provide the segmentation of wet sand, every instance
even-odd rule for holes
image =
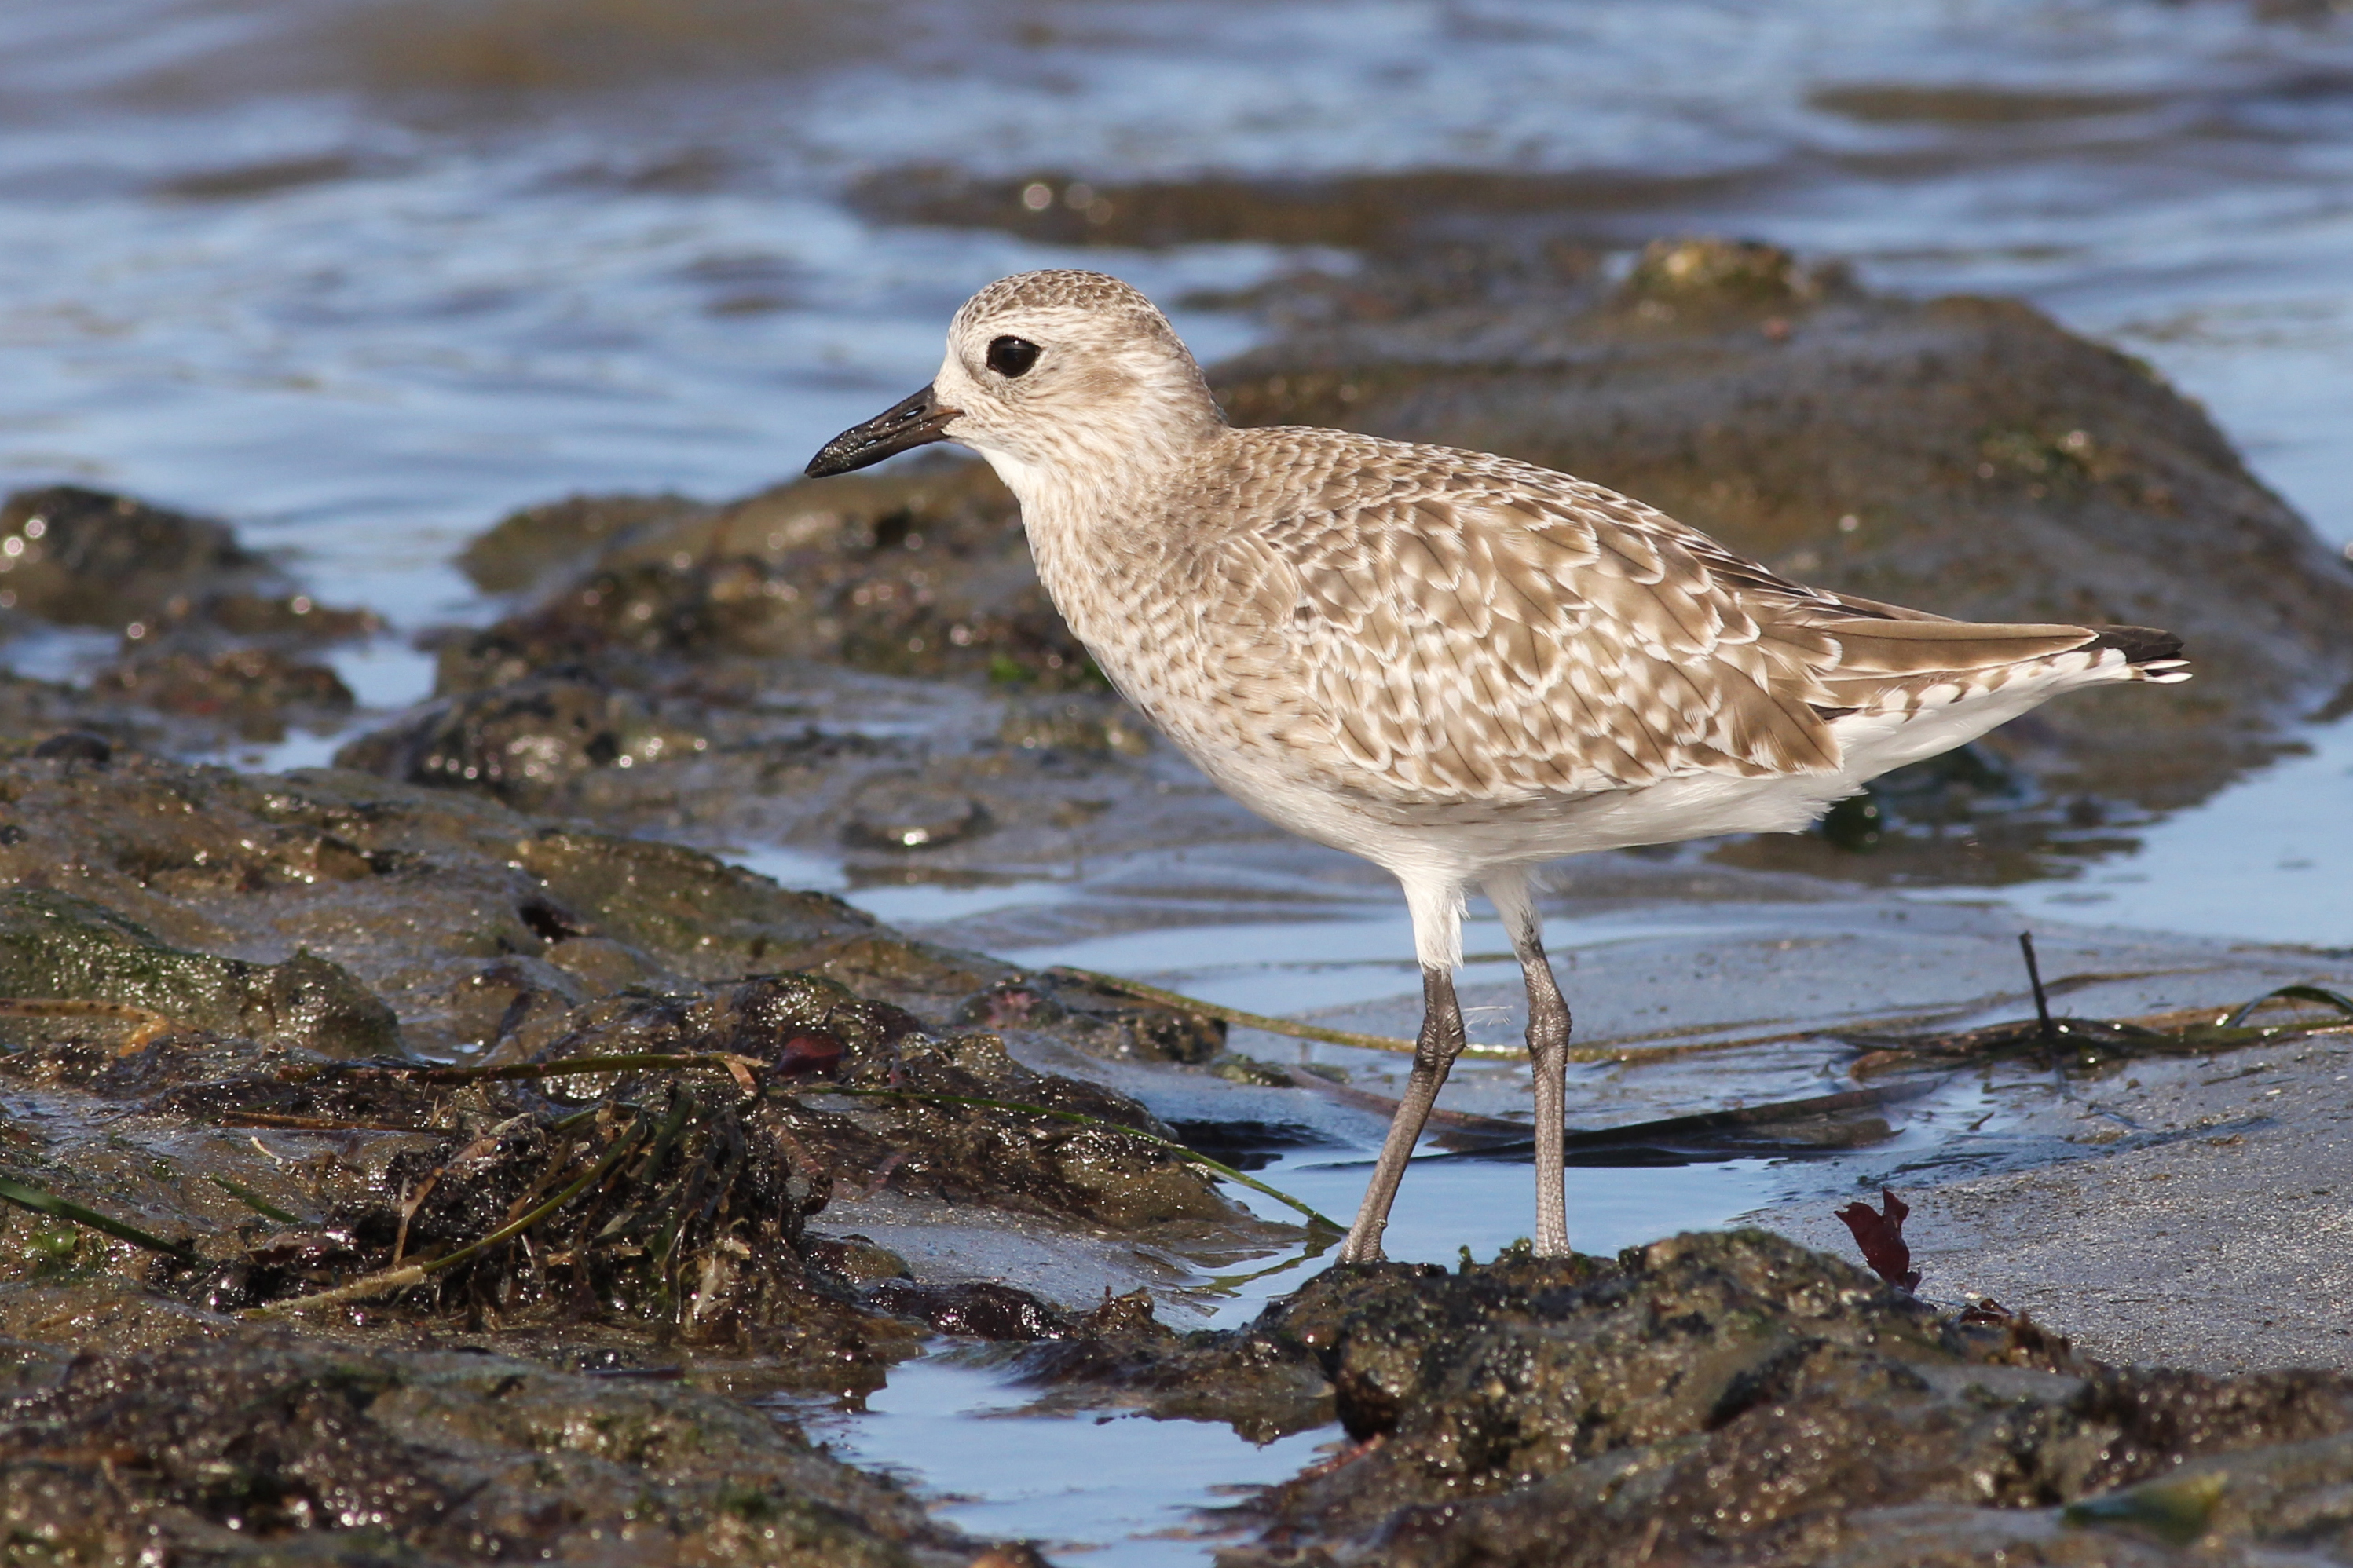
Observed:
[[[1896,1183],[1914,1211],[1906,1228],[1926,1294],[1943,1300],[1978,1293],[2030,1314],[2101,1360],[2232,1373],[2306,1365],[2353,1370],[2353,1327],[2344,1308],[2353,1282],[2353,1041],[2343,1035],[2278,1048],[2260,1047],[2210,1058],[2132,1064],[2026,1111],[2016,1125],[2072,1144],[2063,1156],[2019,1172]],[[1754,1221],[1826,1250],[1850,1243],[1822,1202],[1781,1205],[1756,1213]]]

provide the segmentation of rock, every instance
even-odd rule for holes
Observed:
[[[718,508],[665,513],[623,532],[586,570],[530,606],[480,632],[450,636],[442,642],[438,690],[444,695],[494,687],[560,666],[586,666],[621,685],[646,686],[688,662],[731,658],[826,658],[888,675],[980,677],[1050,690],[1103,685],[1037,584],[1009,498],[984,468],[950,463],[910,474],[793,483]]]
[[[616,1542],[628,1541],[630,1562],[657,1565],[775,1560],[858,1568],[964,1563],[985,1548],[936,1524],[904,1489],[849,1468],[765,1413],[670,1381],[590,1376],[493,1352],[371,1349],[266,1336],[79,1358],[69,1374],[37,1373],[0,1405],[0,1518],[12,1536],[62,1562],[131,1560],[146,1552],[177,1559],[290,1560],[325,1565],[479,1561],[487,1557],[610,1558]],[[117,1465],[118,1451],[142,1455],[137,1466]]]
[[[227,525],[107,492],[64,486],[16,492],[0,505],[0,634],[17,625],[16,617],[121,630],[121,655],[92,674],[86,694],[11,676],[0,702],[0,726],[26,731],[41,723],[33,714],[76,709],[84,728],[184,752],[216,751],[237,742],[281,741],[290,721],[332,729],[354,704],[352,693],[331,668],[300,657],[299,650],[371,635],[383,624],[370,612],[318,605],[268,560],[244,549]],[[144,718],[149,713],[169,716],[161,725]]]
[[[331,667],[302,661],[265,647],[244,647],[207,655],[184,649],[160,648],[122,659],[92,674],[91,689],[166,712],[225,719],[248,741],[274,742],[283,739],[289,710],[332,724],[354,706],[353,695]]]
[[[538,918],[567,934],[601,934],[627,942],[677,973],[711,977],[821,961],[846,940],[893,939],[871,918],[830,895],[784,890],[767,878],[726,865],[707,854],[681,847],[543,826],[519,837],[509,848],[515,866],[537,881],[551,914]]]
[[[0,995],[14,998],[55,998],[129,1005],[162,1015],[176,1028],[204,1030],[270,1043],[293,1044],[338,1057],[389,1054],[400,1049],[393,1012],[340,967],[302,950],[280,964],[264,964],[175,949],[117,913],[73,895],[31,889],[0,891]]]
[[[167,603],[164,615],[149,635],[167,640],[183,640],[174,634],[197,633],[207,627],[232,638],[259,640],[273,647],[314,646],[371,636],[384,629],[384,621],[371,610],[319,605],[304,593],[254,594],[229,592],[193,605],[175,599]]]
[[[388,729],[373,731],[345,744],[336,754],[336,764],[415,784],[452,788],[472,787],[516,802],[537,801],[586,770],[654,761],[669,751],[692,752],[699,738],[659,724],[642,699],[587,676],[558,674],[526,679],[428,704]]]
[[[67,730],[52,734],[33,747],[31,755],[37,760],[84,763],[101,767],[112,758],[113,745],[106,737],[86,730]]]
[[[809,1237],[808,1253],[849,1280],[861,1285],[887,1279],[912,1279],[913,1274],[905,1259],[863,1236],[855,1233],[837,1237]]]
[[[391,1005],[411,1048],[431,1053],[480,1049],[509,1005],[572,1007],[636,984],[660,986],[788,969],[809,970],[907,1009],[927,1027],[944,1032],[971,1020],[970,1000],[1021,973],[987,956],[908,940],[828,894],[792,891],[698,849],[549,822],[472,795],[328,770],[277,778],[183,766],[141,753],[117,752],[109,765],[1,757],[0,887],[85,900],[170,948],[255,964],[285,963],[305,947]],[[1088,1051],[1135,1059],[1206,1059],[1223,1047],[1223,1026],[1100,989],[1076,977],[1033,977],[1061,1010],[1009,1025]]]
[[[1154,732],[1146,720],[1111,694],[1067,694],[1049,697],[1016,698],[1008,702],[997,737],[1003,745],[1026,751],[1071,753],[1092,758],[1110,755],[1140,756],[1152,748]]]
[[[1358,1447],[1244,1505],[1261,1535],[1220,1561],[1424,1565],[1592,1564],[1662,1561],[1755,1563],[2000,1561],[2173,1562],[2162,1547],[2198,1540],[2247,1563],[2256,1543],[2342,1546],[2344,1525],[2327,1501],[2353,1478],[2353,1378],[2313,1372],[2228,1378],[2097,1364],[2022,1319],[1981,1322],[1945,1316],[1848,1266],[1758,1231],[1675,1237],[1607,1261],[1506,1254],[1491,1265],[1336,1267],[1235,1333],[1176,1336],[1132,1328],[1072,1336],[1024,1352],[1018,1365],[1068,1399],[1076,1383],[1157,1414],[1229,1419],[1255,1437],[1300,1428],[1334,1408]],[[2026,1547],[2084,1531],[2081,1553],[2045,1557]],[[2287,1507],[2220,1506],[2256,1477],[2255,1489]],[[1901,1528],[1915,1554],[1889,1554],[1888,1529]],[[2131,1555],[2154,1533],[2154,1555]],[[1302,1379],[1324,1383],[1325,1405]]]
[[[688,498],[672,494],[575,496],[515,510],[469,542],[456,562],[472,583],[485,593],[516,593],[537,586],[557,574],[580,566],[616,542],[656,524],[669,523],[706,509]]]
[[[930,1286],[888,1281],[866,1292],[868,1301],[898,1315],[920,1319],[940,1333],[1001,1342],[1029,1342],[1058,1337],[1069,1331],[1068,1319],[1050,1304],[1018,1289],[990,1281]]]
[[[715,983],[697,994],[610,997],[578,1009],[540,1031],[533,1049],[501,1052],[498,1060],[727,1052],[765,1064],[793,1081],[799,1104],[781,1112],[799,1151],[815,1168],[865,1186],[1127,1230],[1174,1221],[1225,1219],[1230,1213],[1202,1169],[1165,1147],[1175,1135],[1127,1097],[1079,1080],[1034,1071],[1013,1060],[996,1035],[969,1033],[932,1034],[916,1016],[888,1003],[866,999],[820,974],[786,973]],[[636,1075],[618,1069],[549,1079],[553,1089],[575,1100],[623,1092]],[[828,1105],[828,1086],[860,1091]]]
[[[978,802],[960,792],[926,782],[919,776],[886,775],[865,784],[854,799],[842,834],[846,842],[857,847],[914,850],[954,843],[987,829],[987,815]]]
[[[305,641],[330,640],[371,632],[380,624],[364,613],[316,606],[265,559],[243,548],[228,525],[120,495],[71,486],[17,491],[0,503],[0,608],[58,624],[130,628],[132,642],[200,622],[236,636],[285,635]]]
[[[63,624],[114,626],[161,615],[174,597],[234,584],[242,585],[268,572],[265,563],[241,548],[227,525],[115,495],[69,485],[14,493],[0,507],[0,543],[11,546],[5,558],[9,606],[23,615]]]
[[[330,771],[274,779],[179,766],[133,752],[101,769],[26,759],[0,763],[0,794],[11,797],[7,832],[0,834],[0,883],[19,912],[25,956],[0,994],[93,998],[151,1007],[200,1027],[357,1054],[395,1048],[389,1037],[336,1011],[329,977],[389,1005],[411,1048],[439,1055],[575,1027],[574,1010],[639,986],[664,993],[756,973],[804,970],[897,1011],[901,1026],[948,1036],[971,1027],[975,996],[1018,979],[1014,968],[985,956],[910,941],[829,895],[795,892],[695,849],[549,823],[474,797]],[[1144,1059],[1203,1059],[1222,1047],[1222,1026],[1062,979],[1031,978],[1051,1001],[1019,1028],[1083,1050]],[[1045,1091],[1027,1080],[1006,1079],[1026,1101]],[[210,1000],[194,1016],[174,1012],[190,996]]]
[[[265,736],[289,720],[330,725],[337,717],[332,710],[315,708],[278,710],[237,708],[227,701],[209,712],[174,710],[142,705],[140,692],[97,693],[90,689],[0,671],[0,752],[34,752],[53,742],[66,751],[47,752],[47,758],[91,766],[100,745],[110,756],[125,748],[155,753],[209,754],[237,745],[256,731]]]

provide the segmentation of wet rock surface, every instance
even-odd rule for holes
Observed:
[[[926,677],[990,676],[1025,688],[1103,689],[1103,683],[1038,587],[1010,498],[982,466],[934,460],[911,473],[794,482],[724,505],[677,510],[647,497],[581,498],[566,504],[568,515],[628,519],[545,538],[514,519],[498,525],[480,542],[488,549],[510,531],[533,533],[552,571],[572,570],[557,589],[487,629],[442,642],[438,689],[444,694],[494,686],[561,663],[587,663],[625,686],[657,686],[684,661],[819,658],[881,674]]]
[[[770,1418],[725,1398],[672,1384],[551,1367],[469,1345],[437,1351],[363,1348],[218,1324],[210,1338],[143,1351],[68,1356],[15,1340],[0,1350],[15,1384],[0,1399],[1,1514],[16,1549],[50,1561],[99,1563],[163,1555],[178,1562],[351,1563],[475,1562],[525,1557],[677,1563],[815,1563],[867,1565],[965,1564],[978,1548],[933,1523],[904,1491],[836,1462]]]
[[[99,627],[121,635],[117,658],[90,670],[86,692],[12,678],[7,710],[74,709],[93,728],[189,752],[283,739],[290,723],[320,731],[339,728],[353,708],[353,695],[318,651],[383,629],[371,611],[317,605],[281,568],[242,544],[229,525],[110,492],[58,486],[14,493],[0,504],[0,637],[20,635],[40,627]]]
[[[76,895],[18,887],[0,893],[0,993],[12,997],[48,997],[106,1002],[142,1008],[188,1027],[273,1044],[297,1045],[335,1055],[366,1055],[397,1049],[398,1035],[392,1011],[340,967],[301,949],[281,963],[262,963],[173,949],[129,919]]]
[[[2353,1323],[2341,1308],[2352,1263],[2343,1244],[2342,1173],[2353,1166],[2353,1127],[2345,1112],[2346,1075],[2353,1070],[2353,1039],[2339,1034],[2278,1041],[2221,1058],[2114,1058],[2070,1094],[2021,1120],[2087,1156],[2012,1171],[1921,1174],[1907,1184],[1915,1258],[1939,1296],[1981,1293],[2066,1327],[2081,1347],[2100,1359],[2223,1373],[2301,1364],[2353,1371]],[[1839,1246],[1839,1232],[1823,1206],[1777,1205],[1759,1222],[1820,1247]]]
[[[1220,1554],[1225,1563],[1982,1563],[2192,1561],[2253,1562],[2264,1550],[2346,1551],[2340,1498],[2353,1454],[2353,1381],[2331,1373],[2278,1373],[2232,1379],[2099,1364],[2024,1319],[1989,1309],[1958,1317],[1935,1310],[1852,1268],[1759,1231],[1674,1237],[1609,1260],[1505,1256],[1492,1264],[1332,1268],[1237,1333],[1180,1336],[1145,1325],[1023,1352],[1031,1377],[1271,1436],[1335,1412],[1352,1443],[1338,1455],[1241,1508],[1260,1531],[1257,1544]],[[1907,1538],[1894,1556],[1882,1536],[1894,1526]]]
[[[1141,1105],[1109,1088],[1021,1066],[986,1018],[1038,1049],[1216,1048],[1209,1023],[900,936],[828,896],[792,893],[696,851],[533,818],[481,797],[333,771],[265,778],[180,764],[70,731],[79,743],[0,763],[0,1120],[13,1218],[0,1232],[0,1321],[20,1372],[0,1409],[0,1460],[11,1530],[66,1560],[100,1560],[133,1538],[184,1553],[439,1562],[627,1539],[648,1562],[969,1563],[981,1547],[929,1524],[902,1494],[809,1448],[766,1414],[695,1389],[858,1395],[934,1332],[996,1337],[1071,1331],[1063,1310],[1012,1287],[915,1286],[883,1249],[809,1231],[837,1194],[892,1196],[1095,1237],[1215,1234],[1243,1218]]]
[[[267,742],[283,739],[289,719],[310,720],[313,728],[332,729],[354,706],[353,694],[331,668],[264,647],[242,647],[209,654],[160,648],[103,667],[93,678],[93,689],[166,712],[224,720],[244,740]]]
[[[46,994],[86,994],[227,1027],[231,1004],[208,999],[229,981],[188,990],[193,966],[251,974],[236,994],[309,996],[302,975],[339,986],[353,1016],[388,1005],[410,1051],[462,1054],[500,1046],[529,1018],[559,1015],[635,986],[656,993],[754,973],[805,970],[906,1009],[907,1027],[1008,1029],[1116,1057],[1201,1058],[1219,1048],[1222,1025],[1113,994],[1084,980],[1030,974],[985,956],[909,941],[829,895],[794,892],[698,850],[533,817],[480,797],[332,771],[249,776],[121,751],[105,763],[25,755],[0,767],[0,882],[11,887],[7,931],[24,931],[19,983]],[[382,1049],[387,1034],[354,1035],[339,1022],[348,1050]],[[311,1001],[269,1002],[291,1017]]]

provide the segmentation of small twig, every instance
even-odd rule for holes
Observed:
[[[2073,1099],[2073,1090],[2059,1059],[2058,1051],[2059,1036],[2050,1011],[2047,993],[2041,976],[2031,931],[2021,931],[2019,940],[2028,973],[2038,1017],[2039,1032],[2046,1069],[2051,1073],[2061,1096]]]
[[[894,1098],[923,1102],[963,1105],[1036,1115],[1072,1124],[1107,1129],[1164,1149],[1230,1180],[1272,1198],[1307,1217],[1312,1223],[1340,1232],[1346,1228],[1296,1198],[1180,1143],[1105,1119],[1032,1104],[977,1097],[934,1093],[886,1088],[863,1089],[829,1085],[815,1086],[807,1092],[860,1097]]]
[[[640,1114],[586,1173],[535,1208],[486,1236],[454,1251],[426,1262],[382,1271],[332,1289],[294,1298],[249,1310],[244,1317],[266,1316],[363,1300],[418,1283],[428,1277],[472,1258],[528,1230],[606,1177],[636,1145],[646,1123]]]
[[[1089,982],[1127,995],[1288,1037],[1398,1054],[1412,1054],[1418,1047],[1413,1040],[1341,1030],[1251,1013],[1198,999],[1137,981],[1084,969],[1058,967],[1049,973]],[[1527,1054],[1524,1048],[1472,1045],[1466,1047],[1466,1054],[1504,1059],[1525,1059]]]
[[[192,1243],[172,1242],[30,1184],[0,1176],[0,1199],[28,1210],[67,1219],[144,1248],[185,1259],[195,1256]]]
[[[2042,1036],[2047,1040],[2054,1037],[2055,1033],[2045,988],[2041,974],[2031,931],[2021,931],[2018,939],[2025,962]]]
[[[1356,1033],[1236,1009],[1104,973],[1059,966],[1048,973],[1083,980],[1120,993],[1286,1037],[1399,1054],[1413,1054],[1416,1042],[1398,1037]],[[1568,1061],[1584,1064],[1648,1065],[1767,1045],[1796,1043],[1823,1037],[1831,1026],[1802,1027],[1769,1034],[1650,1046],[1644,1043],[1746,1026],[1759,1020],[1693,1026],[1613,1037],[1573,1047],[1565,1054]],[[1516,1061],[1528,1059],[1523,1047],[1475,1045],[1468,1046],[1465,1054],[1484,1059]],[[1923,1015],[1908,1014],[1879,1021],[1885,1026],[1922,1020]]]
[[[174,1019],[161,1013],[132,1004],[74,998],[21,997],[0,999],[0,1018],[102,1017],[132,1022],[139,1026],[127,1037],[120,1048],[123,1055],[140,1049],[175,1027]]]

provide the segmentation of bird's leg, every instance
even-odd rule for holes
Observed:
[[[1533,1063],[1537,1222],[1534,1250],[1537,1257],[1567,1257],[1571,1251],[1567,1227],[1564,1163],[1565,1081],[1572,1020],[1538,936],[1534,931],[1514,941],[1524,971],[1528,1001],[1527,1043]]]
[[[1425,1122],[1453,1061],[1464,1049],[1464,1029],[1450,967],[1424,966],[1425,1013],[1408,1083],[1391,1123],[1360,1210],[1339,1255],[1341,1262],[1371,1262],[1382,1259],[1381,1238],[1393,1201]]]
[[[1528,1005],[1527,1044],[1532,1060],[1536,1179],[1536,1230],[1534,1250],[1537,1257],[1566,1257],[1571,1252],[1567,1226],[1564,1174],[1565,1079],[1572,1021],[1541,941],[1541,921],[1523,873],[1512,872],[1489,879],[1486,890],[1505,924],[1524,973]]]

